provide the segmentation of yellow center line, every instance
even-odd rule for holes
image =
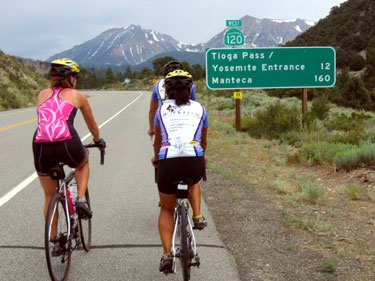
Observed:
[[[25,120],[25,121],[13,124],[2,127],[0,127],[0,131],[4,131],[8,129],[14,128],[20,126],[30,123],[38,121],[37,120],[37,118],[32,118],[34,119]]]

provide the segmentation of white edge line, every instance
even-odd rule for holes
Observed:
[[[13,188],[2,197],[0,199],[0,207],[1,207],[10,200],[18,193],[21,191],[37,178],[37,174],[35,171],[34,173],[24,180],[19,184],[15,187]],[[100,125],[99,124],[99,128],[101,128],[112,120],[134,103],[144,94],[142,93],[141,92],[139,96],[130,103],[128,104],[123,108],[115,114]],[[91,133],[90,133],[86,135],[80,140],[83,141],[87,139],[87,138],[91,136]]]

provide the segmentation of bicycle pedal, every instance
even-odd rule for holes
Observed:
[[[181,257],[181,255],[179,251],[175,253],[174,257],[179,258]]]
[[[200,265],[200,262],[198,261],[194,261],[196,262],[192,262],[191,261],[190,266],[196,266],[198,269]]]

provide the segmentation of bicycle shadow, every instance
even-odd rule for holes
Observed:
[[[159,248],[163,246],[160,244],[110,244],[108,245],[92,245],[90,249],[109,249],[128,248]],[[22,245],[0,245],[0,249],[22,249],[41,250],[45,250],[45,247],[36,246]],[[197,247],[208,248],[215,248],[224,249],[225,247],[221,245],[203,244],[197,244]]]

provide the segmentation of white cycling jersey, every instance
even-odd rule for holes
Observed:
[[[159,160],[168,158],[181,157],[187,157],[204,156],[204,151],[200,144],[202,132],[202,129],[208,127],[208,116],[205,107],[195,101],[190,100],[190,103],[185,105],[177,106],[174,99],[166,99],[158,109],[155,116],[154,123],[155,125],[160,127],[162,139],[161,147],[158,156]]]

